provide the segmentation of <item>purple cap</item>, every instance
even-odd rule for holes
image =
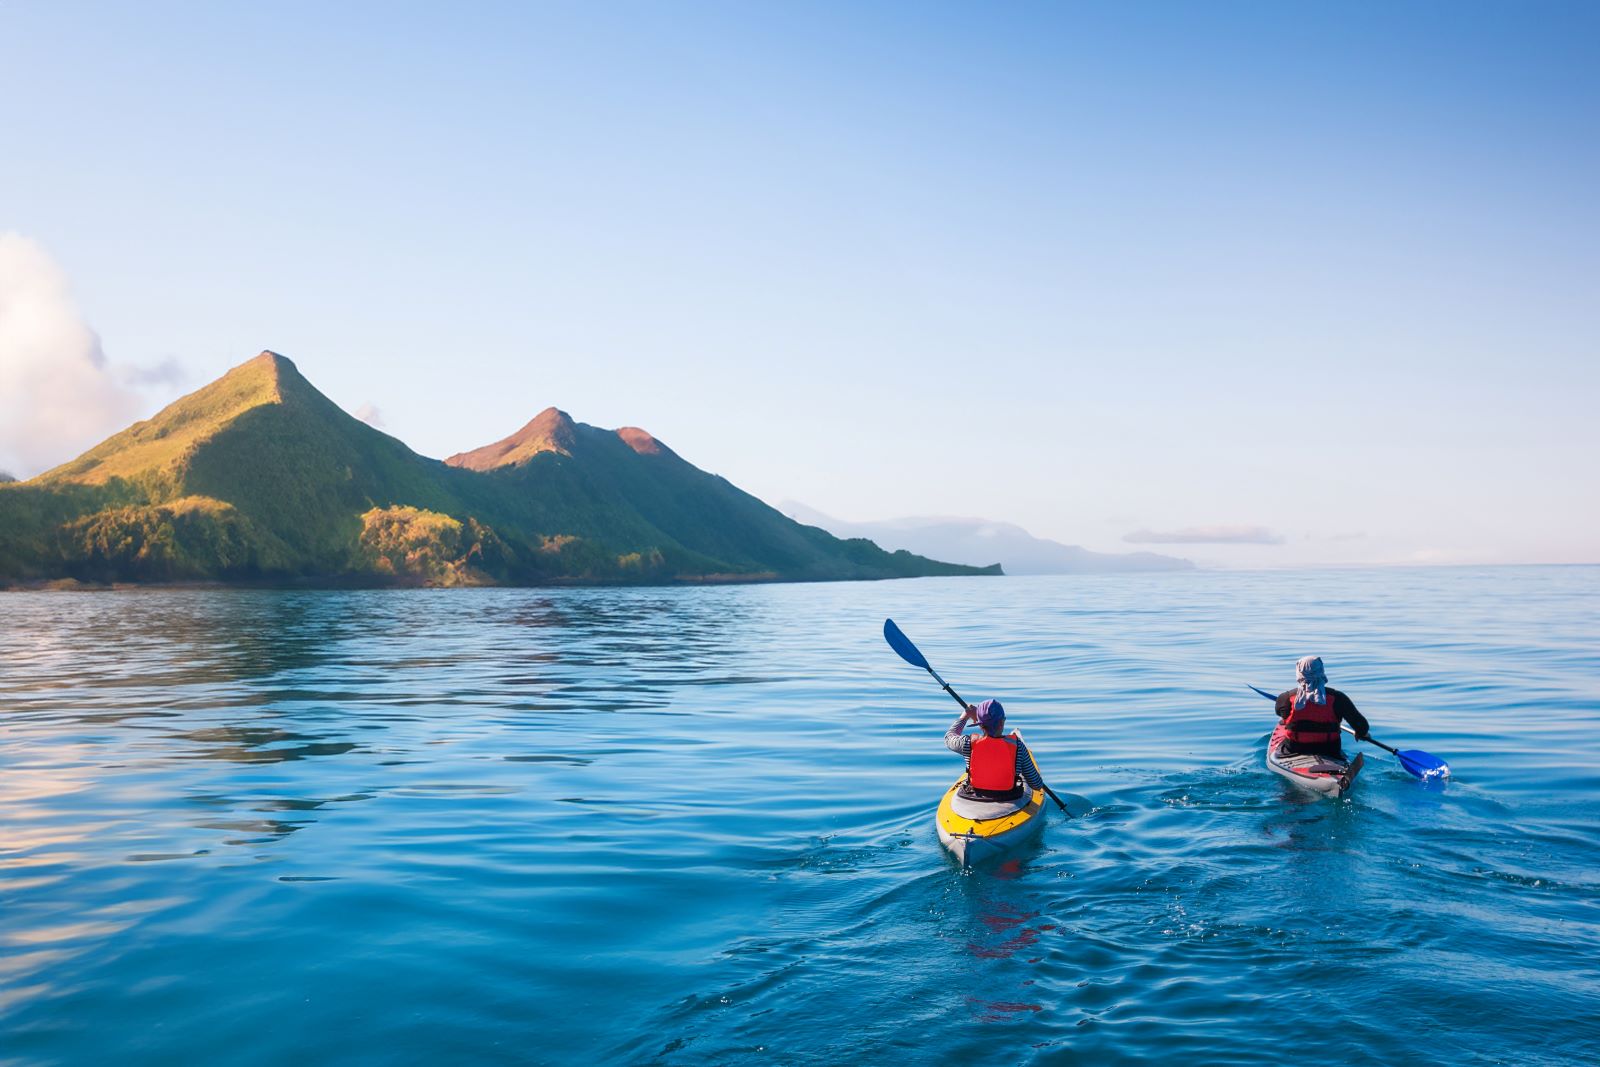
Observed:
[[[1005,711],[1000,701],[991,698],[983,701],[977,707],[977,722],[989,736],[998,736],[1004,728]]]

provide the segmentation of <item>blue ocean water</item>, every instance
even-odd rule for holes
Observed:
[[[1600,568],[1509,568],[990,579],[634,590],[148,591],[0,595],[0,1064],[799,1063],[1254,1063],[1286,1057],[1351,1062],[1595,1063],[1600,1046]],[[1071,809],[1009,863],[963,874],[939,848],[931,813],[960,766],[940,742],[956,706],[879,637],[892,615],[964,697],[1001,696]],[[1345,800],[1314,799],[1262,767],[1272,710],[1244,684],[1286,689],[1303,653],[1319,653],[1383,740],[1448,758],[1456,776],[1442,789],[1418,783],[1378,750]]]

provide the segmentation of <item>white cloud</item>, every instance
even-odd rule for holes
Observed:
[[[380,408],[369,402],[363,404],[353,413],[355,418],[376,428],[383,428],[385,424]]]
[[[159,387],[172,387],[184,385],[189,381],[190,375],[187,367],[174,357],[168,357],[153,365],[141,367],[119,367],[120,378],[127,384],[138,388]]]
[[[98,336],[85,322],[71,296],[67,275],[40,244],[19,234],[0,232],[0,469],[25,478],[66,461],[132,422],[145,406],[142,389],[170,394],[189,377],[185,367],[171,356],[152,366],[108,363]]]
[[[24,478],[67,459],[131,422],[139,409],[139,397],[109,369],[98,336],[85,324],[72,300],[64,272],[38,243],[14,233],[0,233],[0,466]]]

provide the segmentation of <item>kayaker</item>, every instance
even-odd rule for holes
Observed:
[[[1297,687],[1278,695],[1275,707],[1280,719],[1285,721],[1289,731],[1283,751],[1287,753],[1326,756],[1342,759],[1340,721],[1349,723],[1358,740],[1368,740],[1369,723],[1346,694],[1327,685],[1327,677],[1320,656],[1306,656],[1296,662]]]
[[[968,780],[963,791],[982,799],[1014,799],[1023,793],[1018,777],[1032,789],[1043,789],[1044,783],[1026,746],[1015,736],[1004,736],[1005,711],[1000,701],[988,698],[978,705],[968,705],[967,709],[947,730],[944,741],[949,749],[967,760]],[[965,730],[967,723],[976,723],[982,730],[982,736],[966,735]]]

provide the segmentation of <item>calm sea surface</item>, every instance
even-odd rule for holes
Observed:
[[[1593,1063],[1600,1059],[1600,568],[1513,568],[918,581],[703,589],[359,592],[188,591],[0,594],[0,1064],[818,1063],[1337,1062]],[[1076,817],[1053,812],[1041,839],[1006,866],[962,874],[938,846],[932,809],[960,766],[940,741],[957,708],[926,676],[893,656],[879,633],[892,615],[965,698],[1002,697]],[[1446,757],[1456,776],[1445,788],[1423,786],[1376,749],[1344,802],[1303,795],[1261,765],[1272,709],[1244,685],[1286,688],[1300,654],[1318,652],[1385,741]]]

